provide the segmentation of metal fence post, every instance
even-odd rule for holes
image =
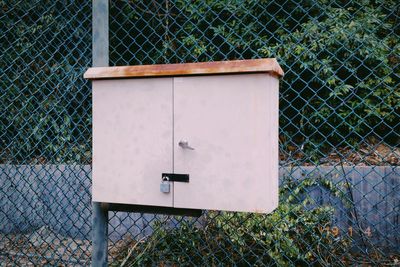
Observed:
[[[109,40],[108,36],[109,28],[109,4],[108,0],[93,0],[92,13],[93,18],[92,31],[92,46],[93,66],[109,66]],[[93,202],[92,206],[93,210],[93,214],[92,229],[93,233],[92,242],[93,249],[92,250],[92,266],[96,267],[101,266],[107,266],[108,246],[108,210],[102,207],[100,202]]]
[[[92,12],[93,16],[92,32],[93,66],[96,67],[103,67],[109,65],[109,5],[108,0],[93,0]]]
[[[102,208],[101,203],[97,202],[92,202],[93,215],[92,230],[93,231],[92,244],[93,249],[92,250],[92,267],[103,266],[107,266],[108,244],[108,210]]]

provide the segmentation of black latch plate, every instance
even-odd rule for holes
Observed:
[[[178,182],[184,182],[188,183],[189,181],[189,174],[185,174],[167,173],[162,173],[162,179],[167,176],[169,181]]]

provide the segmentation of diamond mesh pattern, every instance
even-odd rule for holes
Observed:
[[[399,2],[392,0],[381,1],[301,0],[257,1],[245,0],[201,1],[195,0],[153,1],[110,0],[110,65],[125,65],[194,62],[269,57],[276,57],[287,75],[281,80],[280,101],[280,206],[273,214],[263,215],[207,211],[199,218],[116,212],[109,213],[109,260],[111,265],[126,266],[236,265],[243,266],[264,266],[397,265],[400,261],[400,198],[398,193],[400,188],[400,43]],[[91,97],[89,84],[81,75],[91,64],[91,1],[0,0],[0,194],[0,266],[53,265],[89,265],[91,249]]]
[[[90,240],[91,219],[90,193],[91,131],[91,104],[89,83],[82,78],[83,71],[91,65],[91,6],[90,2],[36,0],[32,1],[12,1],[0,1],[0,168],[0,266],[57,265],[88,265],[90,261]]]

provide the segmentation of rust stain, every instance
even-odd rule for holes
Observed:
[[[98,67],[90,68],[84,73],[84,78],[89,79],[109,79],[118,78],[141,77],[164,76],[194,75],[240,73],[269,73],[280,78],[285,74],[275,58],[267,58],[265,59],[239,60],[195,63],[169,64],[146,65],[128,66],[106,67]]]

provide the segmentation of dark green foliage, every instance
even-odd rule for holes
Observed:
[[[309,198],[301,200],[307,190],[317,185],[325,187],[334,195],[341,195],[340,189],[327,180],[310,178],[299,182],[287,181],[281,188],[281,199],[279,207],[271,214],[265,215],[242,213],[216,212],[209,212],[198,220],[188,220],[180,219],[173,227],[169,221],[158,221],[153,225],[154,233],[146,239],[138,243],[134,241],[129,249],[131,253],[126,261],[128,266],[148,266],[152,265],[183,266],[262,266],[266,265],[279,266],[303,266],[307,265],[326,266],[334,264],[348,249],[349,241],[342,236],[335,236],[327,230],[330,224],[334,210],[328,206],[311,208]],[[127,257],[126,251],[119,254],[121,260]]]
[[[395,145],[399,142],[398,128],[400,119],[399,36],[398,2],[393,0],[381,1],[366,0],[358,1],[328,1],[324,0],[280,1],[231,0],[223,1],[127,1],[111,1],[110,33],[111,65],[168,63],[270,57],[277,57],[286,73],[281,85],[280,112],[280,130],[283,150],[292,145],[298,151],[308,151],[314,160],[324,156],[324,149],[358,145],[371,136]],[[18,162],[90,162],[91,125],[90,90],[81,75],[90,64],[90,3],[84,12],[78,12],[74,1],[57,1],[37,0],[33,1],[0,1],[1,54],[0,59],[0,160]]]
[[[83,80],[82,75],[85,70],[90,64],[91,53],[90,22],[90,5],[86,4],[86,10],[78,8],[74,1],[66,1],[62,3],[58,1],[39,0],[34,2],[30,1],[0,1],[0,26],[1,30],[0,77],[0,162],[26,163],[61,162],[87,162],[90,157],[91,146],[90,89],[87,83]]]
[[[179,0],[145,4],[140,1],[116,1],[111,11],[118,16],[111,23],[112,65],[190,62],[267,57],[277,57],[287,75],[282,80],[280,104],[280,117],[281,137],[284,142],[283,150],[288,145],[307,151],[317,159],[324,155],[324,149],[358,145],[372,135],[395,146],[399,141],[398,129],[400,118],[400,81],[399,72],[400,54],[398,1],[375,1],[371,0],[355,1],[307,1],[255,1],[251,0],[203,1]]]
[[[390,19],[391,6],[385,5],[379,6],[364,1],[365,6],[358,6],[354,4],[347,5],[346,8],[327,5],[324,9],[326,15],[302,24],[300,29],[290,33],[281,33],[282,44],[273,46],[264,47],[259,51],[266,56],[276,56],[291,67],[288,71],[288,82],[293,81],[290,88],[285,89],[288,99],[296,99],[286,103],[295,108],[298,113],[283,115],[281,122],[285,125],[289,125],[295,122],[290,115],[297,116],[299,120],[298,124],[301,135],[300,139],[308,138],[312,141],[328,145],[345,145],[352,144],[370,135],[374,135],[384,140],[394,143],[398,137],[397,133],[391,131],[398,126],[400,119],[399,57],[400,53],[399,37],[392,33],[397,25],[394,18]]]

